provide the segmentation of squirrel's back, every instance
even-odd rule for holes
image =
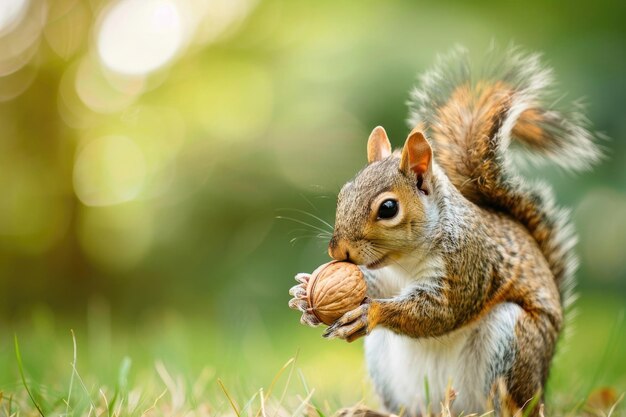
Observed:
[[[505,213],[521,223],[534,238],[549,265],[561,295],[561,303],[566,307],[572,300],[572,292],[577,261],[573,251],[576,239],[569,222],[569,213],[555,206],[550,187],[541,183],[529,184],[515,172],[511,156],[510,146],[513,139],[533,161],[545,160],[571,171],[587,169],[602,157],[593,136],[586,128],[586,119],[576,110],[560,111],[550,107],[552,71],[540,65],[538,55],[525,54],[512,47],[498,58],[497,52],[490,52],[487,61],[490,65],[473,75],[466,50],[458,48],[448,55],[440,57],[434,69],[420,77],[419,84],[411,93],[409,124],[412,128],[419,125],[426,131],[434,149],[435,158],[452,182],[466,198],[480,206]]]

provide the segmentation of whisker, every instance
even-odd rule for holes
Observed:
[[[288,235],[296,233],[306,232],[310,232],[312,230],[308,229],[302,228],[296,228],[298,229],[294,229],[287,232]]]
[[[300,193],[301,198],[302,198],[317,212],[319,212],[319,210],[312,202],[307,196],[302,193]]]
[[[302,236],[297,236],[289,240],[289,241],[291,244],[295,244],[297,241],[305,239],[309,239],[315,237],[312,235],[304,235]]]
[[[308,239],[314,239],[321,242],[326,243],[329,239],[329,237],[319,233],[315,234],[304,234],[296,236],[290,239],[289,243],[293,243],[299,240]]]
[[[302,228],[297,228],[299,229],[294,229],[287,232],[288,235],[300,234],[305,233],[314,232],[316,231],[308,229]],[[329,233],[318,232],[309,236],[319,238],[322,239],[330,239],[333,235]]]
[[[276,210],[283,211],[290,211],[300,213],[308,216],[320,222],[329,227],[330,231],[334,230],[332,225],[321,218],[311,213],[304,210],[293,208],[282,208]]]
[[[301,225],[307,226],[316,230],[323,233],[329,233],[329,231],[301,220],[290,217],[284,216],[276,216],[276,219],[280,219],[292,221],[296,223],[303,224]]]

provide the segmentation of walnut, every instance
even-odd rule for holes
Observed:
[[[323,323],[329,325],[333,323],[345,313],[354,309],[362,303],[366,296],[366,284],[361,271],[356,265],[346,262],[333,261],[322,265],[313,272],[307,286],[307,300],[313,314]]]

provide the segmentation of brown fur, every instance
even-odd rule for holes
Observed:
[[[457,191],[445,178],[439,178],[433,173],[429,186],[435,197],[440,194],[438,188],[443,187],[448,194],[445,203],[462,209],[460,217],[454,219],[461,227],[453,237],[440,231],[431,237],[431,254],[438,252],[444,255],[446,275],[439,278],[441,291],[416,291],[406,297],[371,301],[364,324],[367,332],[378,326],[383,326],[396,332],[417,338],[440,336],[478,320],[500,303],[511,302],[523,307],[524,313],[517,325],[516,343],[519,354],[507,381],[507,389],[515,405],[515,411],[520,408],[534,395],[542,390],[547,378],[550,362],[562,323],[562,314],[558,289],[552,272],[536,241],[526,228],[507,213],[474,204]],[[389,242],[385,256],[392,262],[412,250],[419,251],[419,227],[425,214],[423,199],[430,197],[421,195],[415,186],[416,176],[396,171],[393,184],[381,188],[388,192],[392,192],[407,209],[404,219],[390,229],[377,225],[374,212],[367,203],[365,212],[353,210],[352,205],[344,206],[345,193],[358,195],[357,201],[368,194],[360,188],[378,180],[387,165],[401,164],[398,158],[390,158],[365,170],[355,179],[356,183],[344,189],[339,203],[334,237],[329,250],[334,259],[345,260],[347,255],[355,263],[365,265],[376,260],[369,242]],[[394,247],[395,242],[401,242],[405,246]],[[356,328],[355,333],[362,335],[361,328]],[[406,242],[412,242],[413,248],[407,247]]]
[[[425,78],[425,92],[415,94],[416,107],[414,119],[419,122],[406,141],[401,154],[389,154],[388,138],[381,127],[374,130],[368,144],[368,165],[343,187],[339,195],[334,233],[329,245],[329,253],[334,259],[350,261],[369,269],[410,261],[420,265],[434,259],[443,259],[442,270],[428,277],[429,286],[419,286],[390,298],[378,297],[376,281],[368,282],[371,300],[343,317],[325,331],[325,337],[339,337],[351,341],[380,326],[413,338],[439,337],[479,321],[503,303],[513,303],[521,309],[512,335],[514,359],[498,358],[493,360],[513,360],[496,369],[502,369],[492,382],[503,379],[505,384],[502,401],[512,414],[525,407],[531,398],[543,393],[555,347],[564,323],[563,306],[575,265],[571,235],[564,215],[553,204],[543,189],[526,185],[509,167],[508,143],[513,137],[524,145],[558,160],[559,151],[582,155],[591,164],[599,155],[587,131],[559,113],[543,108],[535,90],[542,87],[546,74],[529,75],[523,64],[537,65],[536,58],[512,55],[513,69],[501,80],[486,79],[472,84],[467,76],[457,82],[444,99],[433,97],[433,105],[427,101],[429,91],[446,91],[447,85],[437,89],[432,84],[443,77]],[[394,218],[379,218],[377,209],[386,198],[397,201],[400,209]],[[535,416],[539,407],[529,411]]]
[[[523,407],[531,397],[543,391],[563,319],[558,285],[564,268],[559,251],[551,252],[552,225],[539,197],[513,188],[507,179],[497,148],[498,133],[507,115],[515,92],[501,83],[490,84],[479,82],[476,86],[462,85],[455,90],[446,104],[439,109],[437,123],[429,128],[435,145],[435,158],[445,174],[419,163],[414,168],[409,160],[424,157],[429,165],[432,152],[425,139],[409,148],[409,139],[400,158],[388,157],[381,161],[375,161],[343,189],[338,206],[335,233],[328,249],[333,258],[367,265],[381,255],[389,262],[402,257],[408,251],[420,251],[419,239],[427,236],[431,241],[431,252],[440,252],[444,255],[446,275],[440,278],[440,291],[416,291],[406,297],[371,301],[364,324],[367,332],[380,325],[399,333],[418,338],[440,336],[478,320],[500,303],[509,302],[519,305],[524,311],[517,324],[515,341],[518,354],[505,383],[515,411]],[[437,202],[454,206],[459,229],[451,237],[438,229],[434,236],[416,226],[424,223],[426,199],[414,185],[421,178],[427,178],[426,190],[432,190],[435,200],[443,188],[446,198]],[[371,192],[370,201],[383,191],[392,194],[407,209],[403,219],[391,228],[378,225],[375,208],[363,203],[363,197]],[[541,128],[532,124],[540,116],[536,110],[523,112],[513,132],[529,142],[541,139]],[[386,254],[372,248],[370,242],[387,242]],[[399,166],[385,183],[378,180],[390,171],[390,162]],[[347,210],[342,201],[347,193],[354,199]],[[389,242],[402,242],[403,246],[395,249]],[[354,210],[355,204],[365,207],[365,211]],[[362,335],[359,327],[354,333]],[[345,334],[352,341],[352,334]]]

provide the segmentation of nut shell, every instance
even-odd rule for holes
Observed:
[[[366,284],[361,271],[356,265],[346,262],[333,261],[322,265],[314,271],[307,285],[307,300],[313,314],[323,323],[330,325],[347,312],[353,310],[361,304],[366,296]]]

